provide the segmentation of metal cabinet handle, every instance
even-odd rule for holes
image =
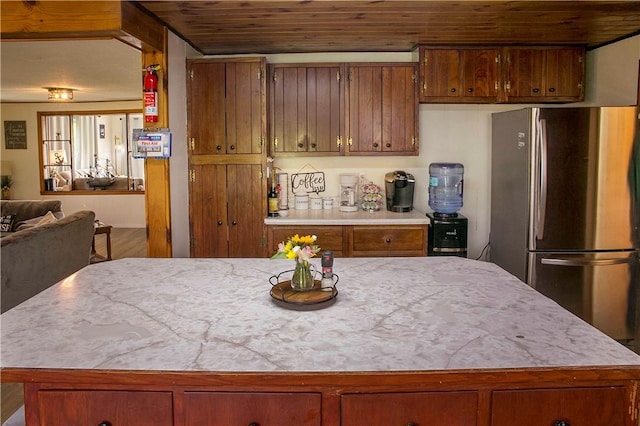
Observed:
[[[259,423],[258,423],[253,422],[248,425],[249,426],[259,426]]]
[[[554,426],[570,426],[570,423],[568,421],[564,420],[555,420],[554,422]]]
[[[633,257],[624,257],[626,258],[604,259],[597,260],[595,259],[565,259],[545,258],[541,259],[541,264],[560,266],[604,266],[621,264],[630,263],[633,261]]]
[[[473,88],[468,88],[467,91],[468,93],[472,93],[473,92]]]
[[[235,225],[233,226],[237,225],[237,221],[233,220],[235,221],[232,221],[232,225]]]
[[[219,152],[222,148],[221,145],[217,145],[216,148]]]
[[[456,88],[452,88],[450,89],[451,93],[455,93],[456,92]]]
[[[220,227],[223,223],[220,219],[217,223]]]
[[[100,422],[97,426],[112,426],[112,423],[108,421],[104,421]]]
[[[231,150],[235,150],[235,145],[231,145],[230,148]]]
[[[535,93],[539,93],[540,89],[538,88],[534,88],[533,91]]]
[[[298,143],[298,145],[296,145],[300,148],[303,148],[304,146],[304,144],[302,143]]]
[[[385,241],[387,244],[390,244],[392,240],[391,238],[386,238]]]
[[[386,146],[387,148],[391,148],[391,143],[387,143]]]
[[[373,146],[375,148],[376,148],[380,145],[378,143],[374,143]]]
[[[549,88],[549,92],[551,92],[551,93],[555,92],[556,89],[552,87],[553,88]]]

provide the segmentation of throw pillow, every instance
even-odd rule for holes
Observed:
[[[15,215],[5,215],[7,216],[2,216],[0,219],[0,231],[3,232],[11,232],[12,230],[13,224],[15,217]]]
[[[32,228],[49,223],[55,222],[57,219],[53,213],[50,211],[45,215],[33,218],[23,221],[17,223],[15,231],[19,231]]]

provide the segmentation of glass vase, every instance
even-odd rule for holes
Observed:
[[[314,286],[314,280],[313,275],[311,270],[311,266],[308,261],[296,261],[296,265],[291,281],[291,289],[298,291],[303,291],[312,290]]]

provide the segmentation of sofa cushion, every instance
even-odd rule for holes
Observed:
[[[15,224],[15,231],[20,231],[43,225],[57,221],[59,219],[50,211],[45,214],[45,215],[30,219],[25,220]]]
[[[15,215],[5,215],[7,216],[2,216],[0,219],[0,231],[3,232],[10,232],[13,230],[13,226],[15,218]]]
[[[1,210],[0,213],[2,216],[9,215],[15,215],[14,224],[30,219],[43,216],[48,212],[51,211],[56,217],[61,218],[63,217],[61,200],[1,200],[0,205]]]

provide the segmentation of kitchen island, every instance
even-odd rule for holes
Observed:
[[[376,425],[407,424],[496,426],[553,424],[560,420],[572,425],[638,425],[640,357],[491,263],[451,257],[426,258],[337,258],[333,269],[339,277],[335,303],[321,310],[301,311],[281,308],[270,295],[269,277],[293,267],[292,261],[261,259],[126,259],[91,265],[2,315],[2,382],[25,382],[25,408],[27,425],[91,425],[95,424],[176,425]]]

